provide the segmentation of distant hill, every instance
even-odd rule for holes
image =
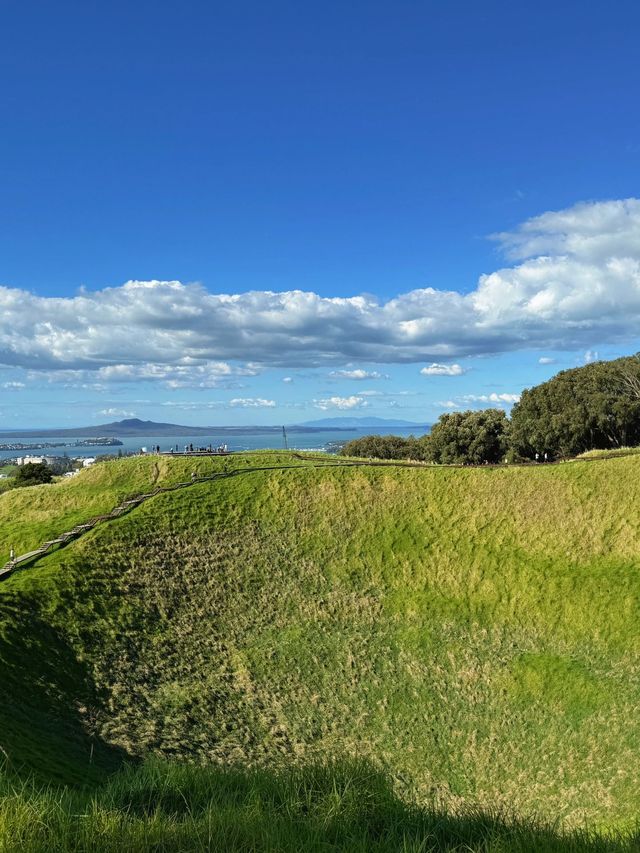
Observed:
[[[146,421],[136,418],[131,418],[111,423],[72,428],[23,430],[4,433],[0,433],[0,435],[11,435],[47,437],[76,437],[80,436],[95,437],[101,437],[147,435],[195,435],[212,432],[210,427],[198,427]]]
[[[277,433],[281,431],[282,426],[200,426],[184,425],[131,418],[111,423],[72,428],[17,430],[0,432],[0,438],[13,436],[50,438],[59,437],[110,437],[185,436],[210,435],[214,433],[225,433],[231,435]],[[286,428],[291,432],[315,432],[322,431],[323,427],[314,427],[299,425]]]
[[[388,419],[376,417],[367,417],[339,416],[337,417],[320,419],[311,421],[304,422],[299,426],[318,428],[331,428],[336,429],[345,428],[356,429],[396,427],[408,428],[413,427],[417,430],[425,430],[429,425],[398,419]]]
[[[0,438],[14,436],[48,438],[84,437],[185,436],[210,435],[214,433],[225,433],[231,435],[277,433],[283,428],[279,425],[267,426],[193,426],[129,418],[117,422],[73,428],[43,429],[0,431]],[[287,425],[287,430],[292,433],[320,432],[326,430],[407,427],[415,427],[417,431],[425,431],[425,425],[398,420],[390,420],[372,417],[361,418],[353,417],[335,417],[322,419],[301,424]]]

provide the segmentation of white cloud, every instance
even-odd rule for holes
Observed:
[[[163,401],[160,406],[190,411],[201,410],[220,409],[225,407],[225,403],[222,401],[179,401],[172,400],[170,401]]]
[[[288,384],[293,382],[293,377],[289,376],[285,376],[287,377],[283,377],[282,382]]]
[[[146,381],[159,381],[166,387],[175,389],[188,387],[217,388],[223,383],[227,384],[236,377],[254,376],[260,372],[257,365],[247,364],[241,367],[231,365],[223,361],[211,361],[201,364],[193,363],[193,359],[186,357],[177,364],[148,363],[136,364],[118,364],[101,367],[97,372],[98,376],[105,381],[127,382]]]
[[[181,401],[171,400],[162,402],[161,406],[188,411],[202,411],[216,409],[216,410],[234,408],[272,408],[276,406],[276,401],[260,398],[235,398],[229,401],[218,400],[198,401]]]
[[[18,381],[7,381],[2,384],[2,388],[6,390],[13,391],[18,391],[23,389],[26,387],[25,383]]]
[[[439,363],[433,363],[428,366],[422,368],[419,372],[423,375],[430,376],[457,376],[462,375],[467,372],[467,369],[456,363],[448,365]]]
[[[545,356],[538,358],[538,363],[541,365],[552,365],[556,363],[556,359],[552,357],[543,357]]]
[[[351,363],[430,363],[438,365],[466,356],[522,350],[580,350],[602,343],[613,344],[636,341],[640,324],[640,199],[585,203],[530,219],[512,231],[494,236],[511,263],[481,278],[469,293],[428,288],[401,294],[383,303],[370,296],[326,297],[297,290],[279,293],[258,290],[240,294],[211,294],[202,285],[165,281],[132,282],[67,298],[40,297],[23,290],[0,287],[0,364],[55,376],[71,371],[78,381],[156,381],[172,387],[216,387],[239,376],[253,375],[270,366],[291,368],[329,366],[339,369]]]
[[[520,394],[491,392],[490,394],[475,395],[471,394],[462,396],[458,398],[461,402],[468,403],[480,402],[485,403],[502,403],[513,404],[520,401]]]
[[[599,356],[598,351],[587,350],[583,356],[583,363],[588,364],[598,360]]]
[[[492,235],[500,244],[507,257],[513,260],[521,260],[542,256],[572,257],[599,264],[613,257],[627,257],[630,247],[637,254],[640,222],[640,199],[631,198],[601,202],[582,202],[564,210],[547,212],[528,220],[512,231]]]
[[[95,416],[117,417],[130,418],[136,417],[136,414],[137,413],[116,408],[106,408],[95,413]]]
[[[389,375],[374,371],[367,371],[363,369],[353,369],[349,370],[345,369],[333,371],[329,374],[330,377],[336,379],[361,380],[371,380],[388,379]]]
[[[369,403],[361,396],[351,395],[353,396],[345,397],[334,396],[326,399],[314,400],[314,406],[322,410],[334,409],[347,410],[358,408],[365,408]]]
[[[229,406],[233,408],[272,408],[276,406],[276,402],[272,400],[260,398],[234,398],[229,402]]]
[[[440,401],[436,403],[436,407],[439,407],[447,409],[455,409],[460,407],[459,404],[452,400],[445,401]]]

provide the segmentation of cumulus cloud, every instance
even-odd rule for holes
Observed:
[[[335,396],[324,399],[314,400],[314,406],[319,409],[324,410],[334,409],[343,410],[348,410],[367,407],[368,401],[361,396],[352,395],[348,397],[343,397]]]
[[[18,381],[7,381],[2,384],[2,388],[5,390],[14,391],[19,391],[25,388],[25,383]]]
[[[373,380],[388,379],[389,375],[374,371],[369,371],[362,369],[345,369],[332,371],[329,376],[334,379],[363,380]]]
[[[542,365],[552,365],[556,363],[556,359],[552,357],[543,357],[545,356],[538,358],[538,363]]]
[[[260,398],[235,398],[229,401],[219,400],[197,401],[191,401],[169,400],[161,403],[162,406],[187,411],[193,411],[216,410],[234,408],[271,408],[276,407],[276,402],[272,400]]]
[[[214,387],[239,375],[252,375],[270,366],[291,368],[329,366],[339,368],[352,363],[428,363],[444,365],[457,358],[525,349],[574,350],[635,340],[640,326],[640,199],[579,204],[565,210],[545,213],[494,237],[510,263],[479,278],[476,287],[467,293],[430,287],[407,292],[382,303],[371,296],[327,297],[297,290],[287,292],[255,291],[239,294],[209,293],[203,286],[172,281],[131,281],[121,286],[64,298],[41,297],[19,289],[0,287],[0,365],[23,368],[40,373],[76,372],[84,382],[90,373],[102,381],[158,381],[172,387]]]
[[[160,406],[167,407],[188,411],[219,409],[224,408],[225,405],[224,401],[217,400],[211,401],[189,401],[172,400],[160,402]]]
[[[462,375],[468,371],[459,364],[455,363],[449,365],[438,363],[433,363],[428,366],[423,367],[420,371],[421,374],[427,376],[457,376]]]
[[[491,392],[490,394],[476,395],[465,395],[459,398],[462,402],[469,403],[481,402],[484,403],[502,403],[513,404],[520,401],[520,394]]]
[[[597,264],[605,263],[612,257],[628,257],[630,248],[633,255],[637,256],[640,224],[640,200],[632,198],[602,202],[582,202],[564,210],[547,212],[531,218],[512,231],[492,235],[499,242],[506,256],[512,260],[522,260],[538,256],[572,257]]]
[[[276,406],[276,402],[273,400],[261,398],[234,398],[229,402],[229,406],[233,408],[272,408]]]
[[[224,383],[228,385],[231,378],[238,377],[255,376],[259,371],[258,366],[250,364],[240,367],[219,361],[211,361],[204,363],[191,363],[192,359],[184,357],[179,364],[144,363],[140,364],[118,364],[105,366],[98,369],[97,376],[106,381],[159,381],[166,387],[175,389],[188,387],[215,388]]]
[[[95,416],[117,417],[132,418],[136,416],[135,412],[128,411],[116,408],[106,408],[97,412]]]
[[[293,377],[289,376],[285,376],[287,377],[283,377],[282,382],[288,384],[293,382]]]

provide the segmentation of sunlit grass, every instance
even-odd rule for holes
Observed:
[[[267,772],[227,768],[205,769],[153,762],[124,771],[98,789],[81,790],[40,785],[0,777],[0,849],[6,853],[116,853],[141,853],[145,851],[272,851],[276,853],[293,853],[321,851],[440,853],[620,853],[638,848],[632,836],[613,833],[605,836],[584,830],[565,831],[539,820],[524,822],[507,813],[472,810],[450,813],[408,805],[395,794],[388,781],[365,764],[323,765]]]
[[[454,815],[507,813],[525,819],[624,831],[634,826],[640,804],[636,774],[640,747],[640,576],[638,572],[640,459],[632,456],[589,464],[502,469],[337,468],[254,472],[160,496],[0,585],[0,745],[11,758],[13,773],[36,772],[39,779],[96,783],[131,755],[265,770],[360,758],[385,775],[406,807],[437,808]],[[2,496],[0,515],[33,548],[44,527],[56,533],[74,512],[81,518],[136,490],[190,478],[193,460],[126,460],[92,469],[68,484],[27,489],[34,497],[17,504]],[[198,461],[201,473],[295,462],[284,453]],[[510,846],[503,839],[473,850],[548,849]]]

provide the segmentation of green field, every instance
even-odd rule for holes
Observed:
[[[0,494],[0,550],[21,552],[141,491],[222,470],[245,472],[162,494],[0,584],[0,747],[5,757],[0,849],[67,850],[73,834],[77,849],[290,849],[631,850],[639,811],[640,699],[640,455],[527,468],[472,469],[315,466],[287,454],[266,453],[218,459],[135,458],[97,465],[68,481]],[[586,826],[600,838],[561,834]]]

